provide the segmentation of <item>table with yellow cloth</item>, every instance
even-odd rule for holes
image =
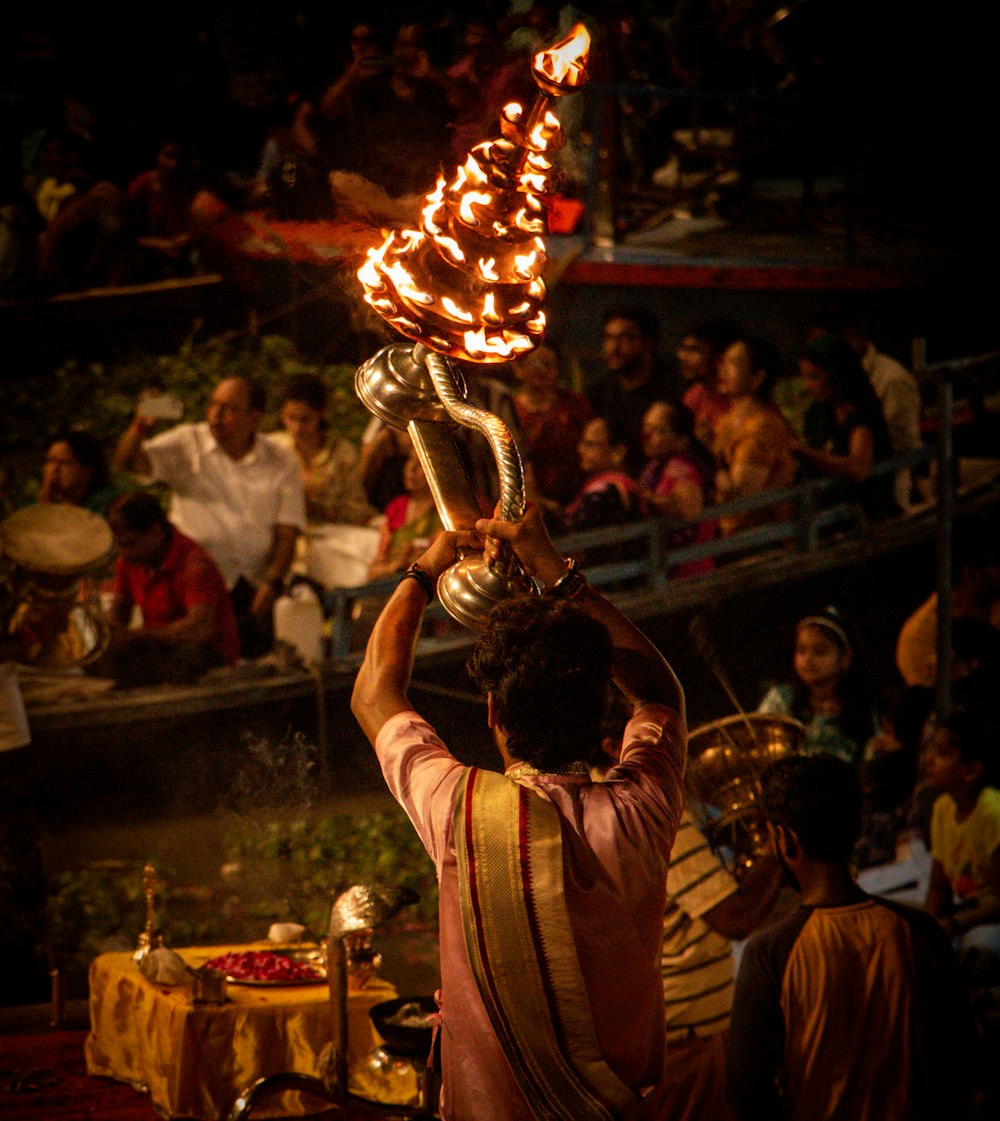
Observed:
[[[320,1076],[322,1054],[331,1044],[332,1020],[328,985],[255,986],[229,983],[226,1004],[194,1004],[191,985],[169,986],[145,980],[129,952],[100,954],[90,965],[90,1031],[84,1046],[88,1073],[127,1082],[148,1092],[158,1111],[169,1117],[216,1121],[243,1090],[260,1077],[286,1072]],[[390,982],[377,978],[348,995],[348,1058],[350,1091],[369,1098],[377,1095],[365,1073],[371,1049],[382,1043],[367,1014],[374,1005],[397,997]],[[254,1116],[292,1115],[318,1112],[324,1105],[318,1098],[292,1090],[264,1100]],[[181,948],[175,951],[194,969],[222,953],[269,948],[267,943],[248,945]],[[418,1093],[414,1074],[412,1092]]]

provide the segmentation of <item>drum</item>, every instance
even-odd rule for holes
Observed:
[[[44,503],[19,510],[0,523],[0,563],[9,606],[2,621],[5,634],[17,637],[22,664],[57,669],[81,665],[96,658],[106,645],[107,632],[99,602],[97,577],[106,572],[113,555],[113,539],[110,527],[102,516],[80,507]]]
[[[768,850],[767,831],[758,807],[762,774],[769,764],[782,757],[800,753],[805,743],[805,725],[791,717],[751,713],[713,721],[690,732],[688,742],[687,788],[698,824],[715,853],[738,880],[744,876],[756,857]]]

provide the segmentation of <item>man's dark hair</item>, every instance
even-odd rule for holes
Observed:
[[[497,719],[508,736],[507,747],[511,755],[543,771],[556,771],[575,761],[593,758],[600,744],[607,685],[610,677],[612,643],[605,627],[571,603],[549,597],[527,596],[501,602],[490,613],[487,628],[476,644],[467,662],[467,670],[484,692],[492,693]]]
[[[113,529],[122,529],[133,532],[144,533],[156,525],[169,526],[167,514],[158,498],[149,492],[138,490],[133,490],[119,496],[113,501],[107,511],[106,518]]]
[[[58,443],[64,443],[68,445],[80,466],[91,471],[91,476],[88,489],[90,494],[109,485],[110,477],[106,454],[102,444],[98,438],[88,431],[80,429],[65,429],[57,434],[49,441],[48,450]]]
[[[249,409],[260,412],[264,412],[267,406],[267,391],[265,386],[249,375],[239,373],[231,375],[232,379],[241,383],[246,387]],[[228,377],[220,380],[230,380]]]
[[[661,332],[661,325],[658,317],[652,310],[640,305],[622,305],[610,307],[604,312],[602,323],[605,327],[611,319],[622,319],[630,321],[637,327],[644,338],[654,343],[658,343]]]
[[[795,833],[807,856],[815,860],[832,863],[848,860],[861,833],[862,821],[860,781],[853,767],[837,757],[825,754],[812,756],[800,755],[779,759],[768,768],[762,779],[761,807],[765,818],[775,826],[781,825]]]

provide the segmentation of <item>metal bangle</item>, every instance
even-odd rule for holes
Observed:
[[[575,558],[567,558],[567,567],[564,573],[550,586],[543,589],[543,595],[557,598],[570,599],[574,598],[582,592],[587,585],[586,577],[578,568]]]
[[[430,574],[425,570],[416,562],[413,562],[401,576],[400,582],[407,579],[415,580],[424,592],[429,603],[434,600],[436,591],[435,582]]]

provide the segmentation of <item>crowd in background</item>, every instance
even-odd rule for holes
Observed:
[[[929,121],[949,121],[943,104],[922,112],[924,98],[962,100],[964,84],[976,81],[971,65],[929,93],[923,74],[968,55],[940,50],[950,26],[928,29],[910,19],[910,49],[896,52],[892,20],[864,12],[865,35],[851,36],[835,9],[815,2],[772,14],[757,6],[688,0],[671,5],[607,2],[562,5],[534,0],[494,0],[479,4],[381,5],[373,11],[308,3],[285,5],[255,0],[220,0],[206,5],[176,5],[152,26],[109,4],[99,20],[82,10],[5,14],[0,81],[0,298],[219,270],[218,228],[225,216],[261,209],[288,219],[330,218],[369,196],[349,179],[358,174],[387,200],[432,189],[437,171],[462,159],[471,144],[494,131],[501,104],[535,94],[527,57],[583,20],[593,36],[592,78],[630,91],[617,106],[618,145],[605,171],[624,186],[676,188],[707,173],[698,156],[703,132],[710,149],[728,151],[729,185],[763,174],[799,177],[808,200],[818,177],[854,166],[853,181],[865,190],[865,217],[876,211],[885,231],[947,215],[960,226],[969,211],[950,207],[949,150],[969,157],[960,140],[975,119],[961,110],[937,139],[940,161],[921,161]],[[589,93],[557,106],[570,142],[559,158],[563,191],[579,197],[587,174]],[[758,121],[741,99],[757,95],[787,100],[780,127]],[[331,191],[330,173],[348,176],[345,200]],[[906,112],[894,113],[886,91],[907,99]],[[961,190],[980,189],[971,175]]]
[[[420,25],[401,18],[345,21],[329,41],[261,6],[236,36],[221,20],[204,34],[193,12],[160,44],[169,59],[134,85],[146,117],[137,131],[116,129],[81,81],[53,89],[48,115],[24,111],[2,137],[4,258],[0,292],[12,296],[191,274],[207,266],[205,234],[221,213],[261,208],[293,221],[336,215],[330,173],[364,176],[390,203],[431,186],[435,174],[494,128],[498,107],[524,87],[526,54],[554,39],[567,13],[551,5],[484,5],[471,20],[444,9]],[[509,425],[523,455],[527,490],[553,535],[662,517],[670,549],[702,544],[781,521],[789,512],[781,491],[808,477],[834,481],[827,500],[849,502],[873,525],[929,494],[919,469],[872,470],[922,446],[920,389],[912,374],[877,348],[878,328],[833,314],[802,325],[799,351],[782,355],[747,325],[719,319],[685,326],[672,362],[660,353],[660,323],[645,307],[602,308],[601,377],[572,389],[559,347],[550,342],[507,368],[469,371],[470,395]],[[322,582],[310,570],[309,550],[347,550],[355,584],[400,574],[441,527],[422,465],[405,435],[373,422],[359,447],[329,426],[327,386],[319,378],[292,377],[282,393],[280,432],[260,431],[265,402],[251,380],[238,376],[219,383],[204,420],[157,432],[157,416],[140,403],[130,429],[113,450],[70,428],[47,448],[38,503],[81,506],[109,519],[117,550],[111,614],[118,638],[102,668],[191,677],[273,649],[273,607],[296,580],[336,587],[338,567]],[[1000,669],[1000,570],[994,519],[958,535],[953,577],[952,712],[942,724],[932,716],[937,679],[934,596],[907,620],[899,636],[896,690],[879,696],[854,623],[834,606],[818,603],[789,636],[789,673],[756,702],[760,712],[802,721],[808,754],[833,754],[853,767],[862,785],[864,816],[853,859],[863,866],[892,859],[901,840],[915,831],[934,855],[927,908],[961,950],[971,993],[988,1004],[998,981],[1000,798],[989,698]],[[655,19],[635,26],[629,80],[663,84],[704,63],[706,30],[658,56]],[[631,135],[630,158],[651,174],[671,157],[664,120],[651,115]],[[496,471],[472,438],[463,448],[486,514],[496,499]],[[577,557],[583,569],[630,555],[612,540]],[[701,577],[716,563],[705,557],[675,564],[670,578]],[[801,409],[793,416],[774,389],[791,378],[802,389]],[[728,1002],[711,1029],[678,1020],[685,1042],[728,1025]],[[747,927],[714,926],[704,897],[688,920],[744,936]],[[153,481],[172,490],[170,514],[145,489]],[[675,878],[670,890],[680,913],[693,890]],[[136,603],[146,606],[142,639],[130,635]],[[221,522],[207,486],[223,496]],[[671,73],[655,70],[658,57],[670,59]]]

